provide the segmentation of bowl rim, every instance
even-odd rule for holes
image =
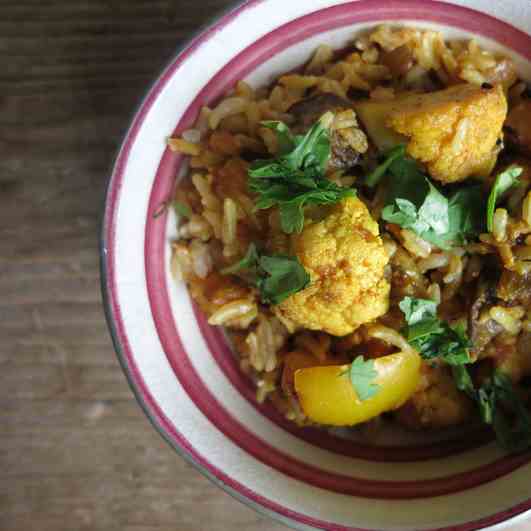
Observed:
[[[105,316],[117,357],[134,396],[152,425],[165,441],[186,461],[211,481],[236,499],[260,513],[295,529],[303,530],[320,528],[340,531],[371,531],[361,528],[334,524],[298,513],[264,498],[260,494],[252,492],[236,480],[227,481],[225,474],[212,463],[203,460],[188,443],[185,437],[178,432],[172,436],[164,425],[165,419],[164,414],[155,403],[150,403],[149,390],[145,389],[135,373],[135,368],[130,365],[126,352],[128,349],[126,337],[121,338],[120,326],[113,308],[113,294],[109,286],[110,268],[108,257],[108,235],[112,234],[111,197],[118,191],[115,186],[116,176],[121,174],[128,161],[128,150],[142,126],[146,114],[156,100],[159,92],[163,87],[177,65],[192,56],[197,47],[210,39],[215,32],[229,24],[243,12],[257,5],[272,0],[235,0],[230,6],[218,10],[196,31],[177,48],[170,59],[148,88],[132,113],[127,130],[113,160],[109,179],[105,190],[103,215],[101,220],[99,241],[100,263],[100,285]],[[522,516],[531,509],[531,498],[512,507],[476,520],[457,525],[430,529],[432,531],[463,531],[493,526],[497,528],[504,526]],[[422,0],[428,3],[447,3],[451,6],[457,6],[450,0]],[[474,6],[456,5],[474,10]]]

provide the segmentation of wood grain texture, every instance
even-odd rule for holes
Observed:
[[[133,0],[4,0],[0,1],[0,271],[0,530],[8,531],[171,531],[279,530],[285,528],[265,519],[221,491],[175,454],[155,432],[135,402],[113,352],[101,305],[97,241],[105,186],[114,154],[133,112],[152,80],[177,49],[208,17],[232,3],[226,0],[145,1]]]
[[[145,90],[179,45],[215,12],[233,3],[227,0],[4,0],[0,1],[0,267],[0,530],[5,531],[267,531],[280,531],[284,527],[267,520],[225,494],[178,457],[154,431],[135,402],[116,360],[102,313],[99,280],[97,242],[104,191],[114,153]]]

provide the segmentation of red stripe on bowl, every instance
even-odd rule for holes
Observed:
[[[299,514],[266,499],[234,481],[197,452],[175,428],[156,403],[136,367],[123,324],[117,297],[114,263],[115,259],[115,235],[116,213],[123,176],[129,153],[148,111],[167,82],[200,44],[208,39],[211,34],[230,22],[246,9],[250,9],[260,2],[250,1],[220,21],[175,60],[153,87],[135,118],[116,161],[108,192],[102,246],[102,270],[107,279],[103,289],[108,298],[110,324],[113,329],[127,374],[141,402],[149,408],[147,412],[158,425],[158,429],[176,446],[188,452],[200,467],[227,483],[231,489],[261,506],[300,523],[338,530],[354,529],[325,522]],[[396,1],[380,2],[362,1],[338,6],[304,17],[272,33],[284,31],[284,37],[288,36],[287,45],[295,41],[289,39],[289,35],[297,34],[299,40],[311,34],[301,30],[301,26],[310,27],[312,32],[321,31],[319,21],[326,19],[329,23],[327,29],[356,22],[382,20],[389,18],[428,20],[455,26],[490,37],[514,49],[529,59],[528,36],[506,24],[486,15],[462,7],[429,1]],[[146,251],[157,251],[160,258],[153,263],[150,259],[155,256],[146,254],[146,266],[150,266],[150,288],[163,286],[166,290],[162,262],[164,237],[155,233],[163,231],[165,215],[157,229],[149,218],[145,229],[152,237],[151,245],[146,245]],[[458,529],[463,531],[497,523],[531,508],[531,499],[510,509],[477,521],[445,529]],[[163,158],[150,200],[151,209],[157,205],[159,193],[171,188],[171,184],[159,182],[170,177],[165,170],[178,167],[178,160],[165,161],[167,153]],[[200,104],[211,100],[217,96],[205,90],[200,94],[179,125],[177,132],[190,125]],[[218,84],[217,93],[222,93],[235,79]],[[171,310],[165,293],[166,304],[163,315],[171,320]],[[251,71],[253,67],[251,60],[247,67]],[[155,296],[151,304],[159,302]],[[494,469],[498,467],[497,463],[489,468]],[[157,238],[163,245],[157,245]],[[241,71],[236,77],[244,75]],[[172,321],[170,328],[175,328]]]

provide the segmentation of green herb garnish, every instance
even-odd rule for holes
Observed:
[[[416,324],[422,321],[436,319],[437,303],[431,300],[420,299],[409,297],[405,297],[399,304],[400,309],[404,314],[407,323],[411,326]]]
[[[437,244],[436,239],[432,242],[444,249],[444,242],[451,242],[457,245],[465,244],[471,238],[475,237],[484,230],[485,226],[483,214],[484,195],[483,190],[481,185],[472,185],[458,190],[449,197],[449,232],[441,236],[443,245]]]
[[[523,168],[517,166],[513,166],[508,168],[504,171],[498,174],[492,187],[488,198],[487,209],[487,228],[489,232],[492,232],[493,226],[493,218],[497,202],[504,193],[514,186],[519,183],[519,177],[523,171]]]
[[[190,218],[192,214],[192,212],[189,206],[177,200],[174,200],[172,204],[173,207],[175,212],[179,215],[186,218]]]
[[[406,153],[406,146],[402,144],[395,147],[388,151],[384,156],[385,160],[372,171],[365,179],[366,185],[372,188],[377,185],[388,170],[392,163],[399,158],[404,157]]]
[[[476,390],[466,367],[462,366],[458,368],[454,367],[454,379],[458,388],[466,393],[476,401],[482,421],[493,427],[497,440],[501,447],[511,452],[521,452],[531,447],[531,415],[525,404],[517,393],[509,377],[501,371],[495,370],[490,378],[483,383],[480,388]]]
[[[407,325],[402,332],[408,341],[420,354],[425,360],[441,359],[451,365],[462,365],[470,362],[469,348],[471,344],[466,335],[463,324],[451,327],[448,323],[437,318],[436,313],[436,304],[429,300],[406,297],[400,302],[399,306],[405,316]]]
[[[380,388],[378,384],[374,383],[377,373],[374,367],[374,360],[364,360],[363,356],[360,355],[354,359],[349,368],[344,374],[347,374],[354,388],[359,399],[362,401],[366,400],[377,394]]]
[[[467,394],[470,398],[475,398],[475,388],[469,373],[465,365],[452,365],[452,374],[456,385],[459,390]]]
[[[442,194],[420,170],[416,162],[397,151],[394,156],[394,160],[389,164],[388,170],[392,178],[389,183],[389,188],[386,200],[386,205],[382,212],[382,218],[386,221],[397,224],[406,229],[411,230],[419,236],[443,249],[450,249],[453,245],[465,243],[469,238],[478,234],[481,230],[481,210],[482,194],[480,186],[472,186],[459,190],[448,197]]]
[[[222,274],[231,274],[241,271],[248,271],[251,275],[251,282],[258,288],[263,303],[277,305],[290,296],[307,287],[310,282],[310,276],[301,264],[297,257],[278,255],[269,256],[259,253],[255,245],[251,243],[245,256],[238,262],[233,265],[222,270]]]
[[[496,370],[490,379],[481,386],[478,393],[478,402],[482,419],[493,426],[498,441],[502,447],[511,452],[519,452],[531,447],[531,416],[525,404],[515,390],[509,377],[503,372]]]
[[[249,171],[250,181],[250,189],[258,195],[255,207],[259,209],[267,209],[275,206],[279,207],[282,230],[287,233],[301,232],[304,226],[304,207],[309,204],[325,204],[336,203],[345,197],[357,195],[355,190],[338,186],[324,177],[331,150],[328,130],[320,120],[304,135],[292,135],[286,125],[281,122],[267,121],[262,124],[276,132],[279,148],[279,157],[272,159],[254,161]]]
[[[471,344],[466,335],[463,324],[452,327],[436,317],[436,306],[433,301],[405,297],[399,305],[406,318],[407,326],[403,332],[411,345],[417,350],[424,359],[431,360],[435,358],[442,359],[451,366],[453,377],[457,388],[466,394],[477,403],[482,420],[494,428],[498,441],[502,447],[510,451],[522,451],[531,446],[531,415],[514,389],[511,381],[504,373],[497,371],[478,389],[476,389],[466,366],[471,362],[469,351]]]
[[[287,298],[308,286],[310,282],[310,277],[297,258],[288,256],[277,255],[275,256],[260,256],[259,265],[261,271],[265,272],[265,276],[259,278],[257,285],[261,293],[262,299],[265,303],[278,304]]]
[[[220,271],[224,275],[236,273],[245,270],[249,270],[254,271],[258,267],[259,259],[259,255],[255,244],[251,243],[248,248],[247,252],[242,259],[232,265],[225,268]]]

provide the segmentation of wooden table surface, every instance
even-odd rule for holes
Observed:
[[[12,531],[73,531],[77,530],[132,531],[232,531],[281,530],[286,528],[260,516],[218,489],[181,459],[161,440],[136,404],[115,357],[103,316],[100,293],[97,242],[103,197],[113,156],[134,110],[150,82],[182,42],[210,16],[233,2],[222,0],[0,0],[0,14],[0,282],[0,529]]]

